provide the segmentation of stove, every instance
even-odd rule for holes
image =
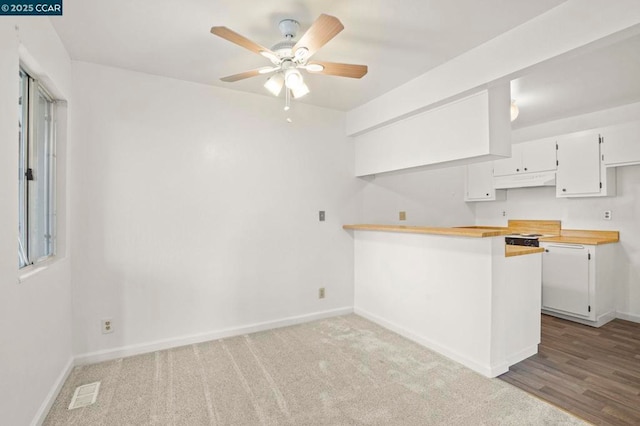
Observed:
[[[544,236],[541,234],[511,234],[505,236],[505,243],[509,245],[515,245],[533,247],[539,247],[539,238]]]

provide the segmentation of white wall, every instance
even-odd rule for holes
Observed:
[[[541,255],[520,256],[505,258],[504,253],[504,238],[471,238],[437,235],[411,234],[388,232],[353,231],[355,243],[355,312],[459,362],[488,377],[494,377],[507,371],[509,366],[535,353],[540,335],[540,297]],[[514,281],[514,274],[520,272],[520,276]]]
[[[563,229],[587,229],[616,230],[620,231],[620,242],[617,248],[619,267],[615,285],[617,289],[617,310],[621,317],[640,322],[640,166],[617,167],[617,196],[611,197],[562,199],[555,198],[555,187],[510,189],[507,193],[507,201],[476,203],[476,223],[484,225],[506,225],[508,219],[548,219],[561,220]],[[638,110],[639,104],[624,107],[556,121],[514,131],[514,140],[522,140],[552,136],[575,131],[618,123],[627,112]],[[612,221],[606,221],[602,219],[604,210],[612,210]],[[507,211],[507,217],[502,216],[503,211]]]
[[[361,191],[359,200],[361,208],[360,223],[372,223],[431,226],[461,226],[475,223],[475,203],[467,203],[463,202],[464,194],[464,166],[423,171],[381,175],[361,179],[367,184]],[[399,211],[406,211],[406,221],[399,221]]]
[[[76,120],[72,131],[76,138],[71,160],[73,241],[77,248],[73,262],[74,351],[80,355],[141,345],[166,340],[173,342],[188,335],[212,333],[254,324],[353,306],[353,247],[351,237],[340,226],[356,221],[356,192],[362,184],[353,177],[353,144],[344,135],[344,113],[294,103],[291,112],[293,123],[286,123],[281,99],[249,94],[75,61],[73,69]],[[114,334],[101,335],[100,319],[113,317]],[[326,299],[318,300],[318,287],[326,287]],[[326,222],[318,222],[318,210],[326,210]]]
[[[0,23],[0,141],[0,267],[0,425],[25,425],[38,420],[47,408],[46,404],[67,372],[72,358],[70,288],[70,265],[66,235],[68,228],[66,218],[67,203],[65,166],[66,160],[65,112],[63,106],[60,124],[61,134],[58,141],[58,257],[49,267],[19,282],[19,273],[17,265],[18,203],[17,183],[18,169],[18,107],[18,69],[20,59],[60,98],[69,100],[71,61],[47,18],[30,19],[4,16]]]

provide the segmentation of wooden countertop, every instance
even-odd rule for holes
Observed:
[[[459,227],[454,228],[434,227],[411,226],[393,225],[359,224],[354,224],[350,225],[343,225],[343,229],[352,230],[379,231],[389,232],[412,233],[425,234],[444,235],[465,237],[480,238],[500,236],[509,234],[509,230],[505,228],[477,227]]]
[[[342,229],[353,230],[376,231],[443,235],[479,238],[502,236],[510,233],[508,228],[478,226],[447,228],[412,226],[389,225],[360,224],[356,225],[344,225]],[[510,257],[544,252],[544,248],[505,245],[505,257]]]
[[[514,230],[507,227],[475,226],[445,228],[439,227],[406,226],[400,225],[355,224],[342,226],[347,230],[358,230],[392,232],[426,234],[478,238],[493,237],[511,234]],[[559,235],[540,238],[540,242],[555,243],[594,245],[613,243],[619,242],[619,231],[581,230],[558,229]],[[540,247],[532,247],[505,245],[505,257],[510,257],[538,253],[545,251]],[[534,233],[530,230],[519,227],[515,230],[522,233]],[[555,226],[555,221],[543,221]],[[533,230],[540,232],[538,227]],[[518,221],[523,223],[527,221]]]
[[[536,253],[540,253],[544,252],[544,248],[540,247],[528,247],[524,246],[506,245],[505,243],[505,257],[511,257],[515,256],[526,255]]]
[[[540,238],[539,241],[544,242],[550,242],[570,244],[574,244],[597,245],[602,244],[615,243],[619,241],[619,231],[588,230],[562,229],[560,221],[552,220],[508,220],[508,229],[514,233],[536,233],[544,235],[551,235],[548,237]]]
[[[469,228],[503,230],[507,230],[511,233],[523,233],[528,234],[533,233],[537,233],[550,236],[538,239],[542,242],[550,242],[570,244],[599,245],[619,242],[619,231],[587,230],[562,229],[560,225],[560,221],[551,221],[547,220],[541,221],[509,220],[508,227],[474,226],[464,227]]]
[[[539,242],[554,243],[574,244],[595,245],[599,245],[604,244],[615,243],[619,242],[619,235],[611,236],[604,236],[600,235],[586,236],[559,235],[559,236],[540,238]],[[615,233],[617,234],[617,230]]]

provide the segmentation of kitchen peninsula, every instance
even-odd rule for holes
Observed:
[[[540,339],[541,279],[541,248],[511,248],[506,251],[504,236],[510,232],[506,229],[483,227],[453,228],[440,228],[382,225],[346,225],[342,227],[353,233],[355,252],[355,287],[354,312],[438,352],[488,377],[494,377],[507,371],[510,366],[536,353]]]

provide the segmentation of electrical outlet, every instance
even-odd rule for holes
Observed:
[[[400,211],[399,214],[399,220],[401,221],[405,221],[406,219],[406,212],[404,211]]]
[[[502,216],[505,217],[507,216],[507,212],[506,211],[502,211]]]
[[[324,299],[325,297],[325,288],[323,287],[321,288],[319,288],[319,290],[318,295],[319,299]]]
[[[608,210],[603,212],[603,219],[606,220],[611,220],[612,218],[612,211],[610,210]]]
[[[319,221],[325,221],[325,211],[319,211]]]
[[[102,334],[108,334],[113,333],[113,320],[110,318],[105,318],[107,319],[102,319]]]

